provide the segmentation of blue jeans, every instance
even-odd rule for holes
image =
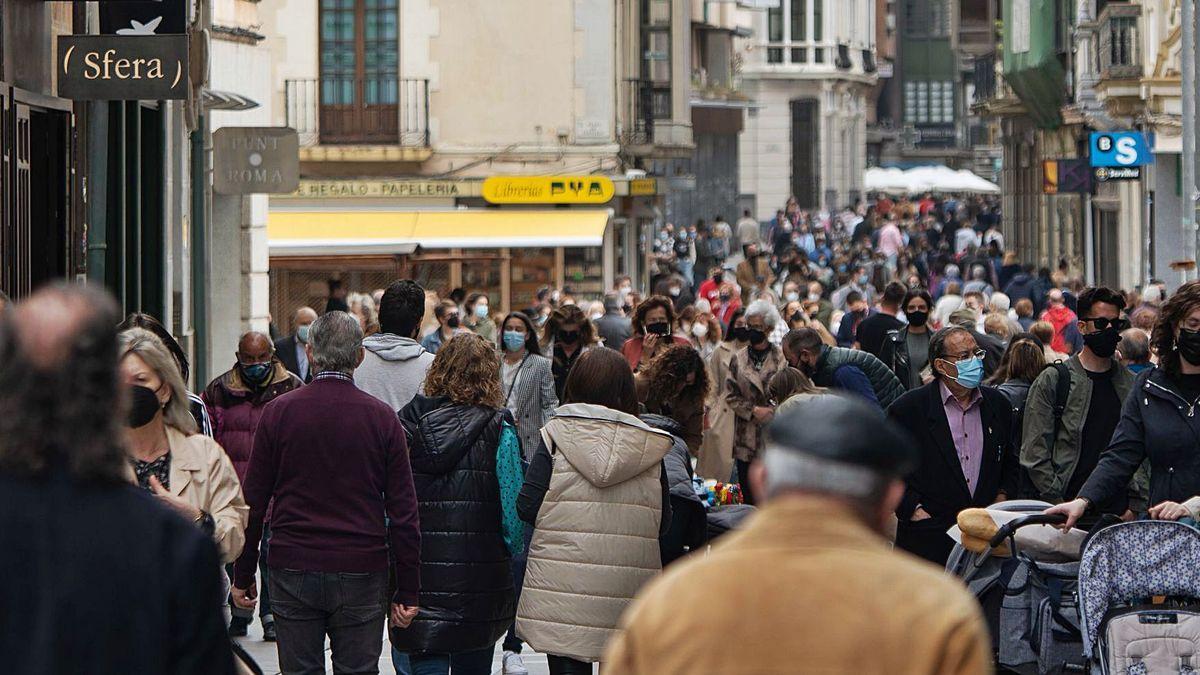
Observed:
[[[490,675],[493,656],[494,646],[479,650],[449,654],[425,654],[408,656],[411,667],[410,675],[447,675],[452,672],[456,675]]]

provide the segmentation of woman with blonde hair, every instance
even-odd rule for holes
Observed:
[[[409,440],[409,455],[418,505],[422,539],[420,611],[409,627],[391,629],[391,642],[397,651],[408,653],[413,673],[490,673],[495,643],[502,637],[515,617],[516,597],[510,559],[523,547],[523,528],[516,514],[516,503],[523,479],[518,436],[511,413],[504,406],[499,357],[493,344],[475,333],[459,333],[440,348],[426,375],[423,391],[398,413]]]
[[[768,394],[775,407],[775,415],[777,416],[816,397],[830,395],[827,389],[815,385],[810,378],[797,368],[785,367],[777,372],[771,379],[768,385]]]
[[[159,338],[143,328],[130,328],[119,335],[120,354],[119,363],[120,374],[130,393],[128,449],[137,483],[154,494],[161,502],[177,511],[214,539],[223,563],[232,562],[242,552],[248,513],[234,467],[219,444],[210,437],[199,434],[189,405],[184,383],[175,360]]]
[[[690,339],[703,360],[707,361],[720,345],[723,338],[723,333],[721,324],[712,313],[699,313],[692,326]]]

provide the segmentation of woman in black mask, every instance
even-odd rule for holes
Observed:
[[[1105,503],[1125,493],[1139,466],[1148,458],[1150,466],[1149,514],[1152,518],[1174,520],[1187,516],[1197,517],[1197,501],[1187,501],[1200,494],[1200,417],[1196,414],[1200,404],[1200,281],[1193,281],[1181,286],[1163,307],[1152,334],[1152,345],[1159,358],[1158,366],[1143,371],[1136,377],[1129,395],[1124,399],[1120,418],[1110,442],[1074,500],[1053,507],[1047,512],[1066,514],[1069,520],[1063,527],[1069,527],[1095,505]],[[1107,351],[1109,339],[1101,344],[1088,346]]]
[[[544,345],[543,356],[551,359],[557,397],[562,400],[567,377],[581,354],[595,347],[598,341],[594,326],[577,305],[564,305],[553,310],[546,322],[542,337]]]
[[[672,344],[690,345],[688,339],[679,335],[675,335],[677,318],[672,302],[668,297],[655,295],[649,298],[637,306],[631,321],[633,336],[622,346],[621,350],[633,371],[637,372]]]
[[[158,337],[143,328],[132,328],[120,333],[121,356],[119,366],[130,400],[127,424],[129,428],[128,450],[138,484],[212,537],[225,564],[231,562],[241,553],[248,514],[234,467],[220,446],[210,437],[196,433],[196,424],[190,411],[184,383],[174,359]]]
[[[726,398],[728,373],[731,361],[737,353],[748,346],[748,330],[745,317],[745,308],[739,307],[732,311],[728,329],[723,340],[707,359],[706,366],[710,388],[706,406],[709,428],[705,430],[696,468],[696,474],[704,478],[727,482],[730,478],[734,464],[732,455],[735,429],[735,418]]]
[[[782,319],[773,304],[764,300],[757,300],[748,307],[745,315],[748,346],[738,352],[731,361],[726,381],[726,400],[736,418],[733,452],[743,493],[747,503],[754,504],[756,496],[751,491],[747,475],[749,466],[763,450],[765,428],[773,417],[773,407],[769,394],[769,383],[777,372],[787,366],[781,350],[769,342],[768,335]]]

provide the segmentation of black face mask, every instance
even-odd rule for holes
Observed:
[[[1121,339],[1120,332],[1112,328],[1109,328],[1081,336],[1085,345],[1096,356],[1102,358],[1109,358],[1113,356]]]
[[[801,321],[804,319],[804,315],[798,311],[793,313],[790,320],[793,324]]]
[[[717,284],[720,284],[723,278],[723,275],[719,274],[715,274],[711,277],[713,281],[713,282]]]
[[[660,336],[666,336],[670,334],[670,325],[666,322],[657,322],[646,325],[646,330],[648,334],[652,334]]]
[[[129,385],[131,404],[128,415],[127,423],[130,428],[140,428],[150,423],[162,407],[154,390],[141,385]]]
[[[729,332],[729,337],[735,341],[746,341],[749,337],[747,328],[743,326],[741,327],[734,327]]]
[[[906,313],[908,321],[911,326],[920,327],[925,325],[928,320],[928,311],[915,311]]]
[[[1176,341],[1176,345],[1181,357],[1189,363],[1193,365],[1200,365],[1200,331],[1192,331],[1185,329],[1181,329]]]
[[[751,345],[759,349],[763,348],[766,341],[766,333],[763,331],[758,329],[750,328],[748,331],[748,338]]]
[[[580,330],[562,331],[561,329],[557,334],[558,341],[564,344],[575,344],[580,338]]]
[[[458,328],[460,325],[460,318],[456,315],[450,317],[447,321],[447,327],[452,328]]]

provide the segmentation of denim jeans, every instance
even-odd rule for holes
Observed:
[[[408,658],[411,666],[410,675],[471,675],[490,675],[494,650],[494,646],[471,652],[462,652],[454,654],[410,654]]]
[[[269,525],[264,524],[260,545],[259,567],[260,577],[257,584],[259,594],[258,601],[258,609],[261,622],[264,627],[274,621],[270,608],[270,598],[268,578],[268,570],[266,563],[269,544],[270,530]],[[253,610],[247,610],[236,606],[232,601],[232,595],[229,600],[233,624],[249,625],[254,614]],[[233,563],[225,566],[231,582],[233,578]]]
[[[524,541],[521,553],[513,557],[511,563],[516,597],[515,601],[519,601],[525,575],[529,547],[531,542],[534,527],[526,523],[524,531]],[[523,646],[523,641],[515,634],[515,617],[513,622],[510,626],[503,640],[503,650],[517,653],[521,653]]]
[[[348,675],[376,675],[382,647],[384,621],[386,613],[388,572],[356,573],[321,573],[272,568],[269,577],[278,642],[279,663],[283,675],[324,675],[324,642],[326,634],[330,638],[334,673]]]

